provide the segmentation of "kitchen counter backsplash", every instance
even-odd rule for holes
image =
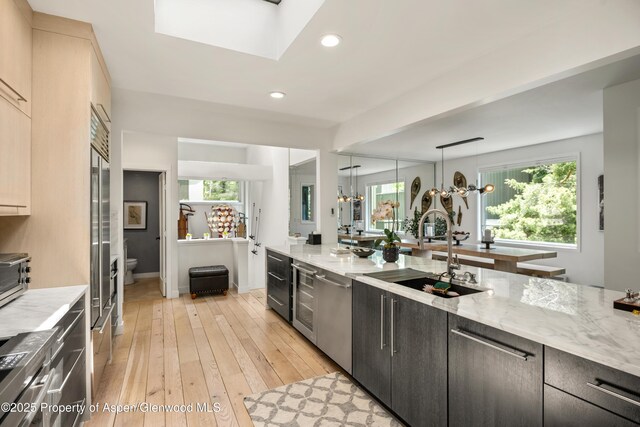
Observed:
[[[461,297],[446,299],[399,285],[382,281],[362,274],[406,268],[439,273],[446,271],[446,263],[425,258],[400,255],[400,259],[395,263],[384,263],[380,251],[368,258],[362,259],[350,254],[336,255],[330,252],[335,245],[326,244],[317,246],[303,245],[293,245],[268,248],[284,255],[329,271],[351,277],[368,284],[458,315],[635,375],[640,376],[640,317],[613,309],[613,300],[623,297],[623,293],[594,287],[467,266],[462,266],[461,270],[477,274],[477,286],[488,291]]]

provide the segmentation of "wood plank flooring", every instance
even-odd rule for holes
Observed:
[[[265,309],[265,292],[261,289],[243,295],[231,290],[227,296],[201,296],[192,301],[188,295],[171,300],[161,298],[157,286],[147,280],[140,288],[125,293],[123,312],[125,324],[124,334],[115,338],[112,363],[107,366],[94,401],[99,403],[100,409],[85,426],[253,426],[242,401],[245,396],[297,381],[342,370],[273,311]],[[194,404],[193,412],[159,411],[116,413],[100,410],[105,403],[113,405],[144,403],[151,405],[173,405]],[[210,408],[219,407],[220,411],[196,412],[196,403],[208,403]]]

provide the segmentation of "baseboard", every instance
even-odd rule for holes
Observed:
[[[139,279],[152,278],[160,277],[160,273],[158,272],[151,272],[147,273],[143,273],[133,274],[133,278],[135,279]]]

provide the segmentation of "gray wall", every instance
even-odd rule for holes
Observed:
[[[138,265],[134,272],[135,274],[159,272],[159,243],[156,239],[159,235],[159,172],[124,171],[123,182],[123,201],[147,201],[147,230],[124,230],[124,238],[127,239],[128,258],[138,258]]]

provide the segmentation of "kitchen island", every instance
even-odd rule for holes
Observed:
[[[393,342],[404,344],[405,356],[410,346],[423,348],[409,358],[414,365],[405,376],[409,378],[425,372],[417,364],[422,352],[431,351],[435,339],[442,345],[440,370],[434,369],[436,357],[432,354],[427,358],[433,362],[421,383],[431,382],[435,372],[448,371],[449,416],[459,410],[456,402],[478,399],[483,405],[471,405],[469,410],[484,411],[487,419],[511,412],[511,416],[517,416],[518,393],[527,388],[525,378],[529,378],[531,386],[519,401],[526,410],[514,425],[542,425],[556,425],[565,421],[569,413],[622,425],[629,420],[640,422],[640,346],[640,317],[613,309],[613,300],[623,297],[623,293],[588,286],[471,267],[462,268],[477,275],[477,285],[464,285],[483,291],[455,298],[444,298],[368,276],[364,274],[408,268],[420,271],[441,273],[446,270],[446,263],[424,258],[401,256],[397,263],[385,263],[379,253],[363,260],[350,254],[338,255],[330,253],[333,245],[299,246],[267,248],[300,263],[353,279],[353,377],[380,400],[411,424],[411,417],[394,406],[393,389],[399,395],[403,387],[393,387],[393,380],[403,376],[395,374],[385,380],[382,372],[402,360]],[[501,409],[497,402],[494,408],[487,393],[494,388],[508,406]],[[463,425],[469,418],[449,418],[450,425]],[[515,390],[504,389],[503,381],[519,385]],[[618,381],[611,386],[598,378],[614,378]],[[373,372],[368,376],[358,369],[358,363]],[[401,312],[412,312],[410,321],[403,320]],[[483,414],[473,413],[474,420],[484,419]],[[439,392],[447,394],[447,387],[440,384]],[[441,325],[441,332],[431,330],[437,323]],[[417,387],[416,383],[405,383],[404,387]],[[415,328],[415,324],[424,318],[424,324]],[[409,329],[414,336],[402,336]],[[428,393],[421,400],[436,396]],[[421,342],[421,335],[430,338]],[[389,355],[386,359],[376,353]],[[576,408],[574,412],[561,409]]]

